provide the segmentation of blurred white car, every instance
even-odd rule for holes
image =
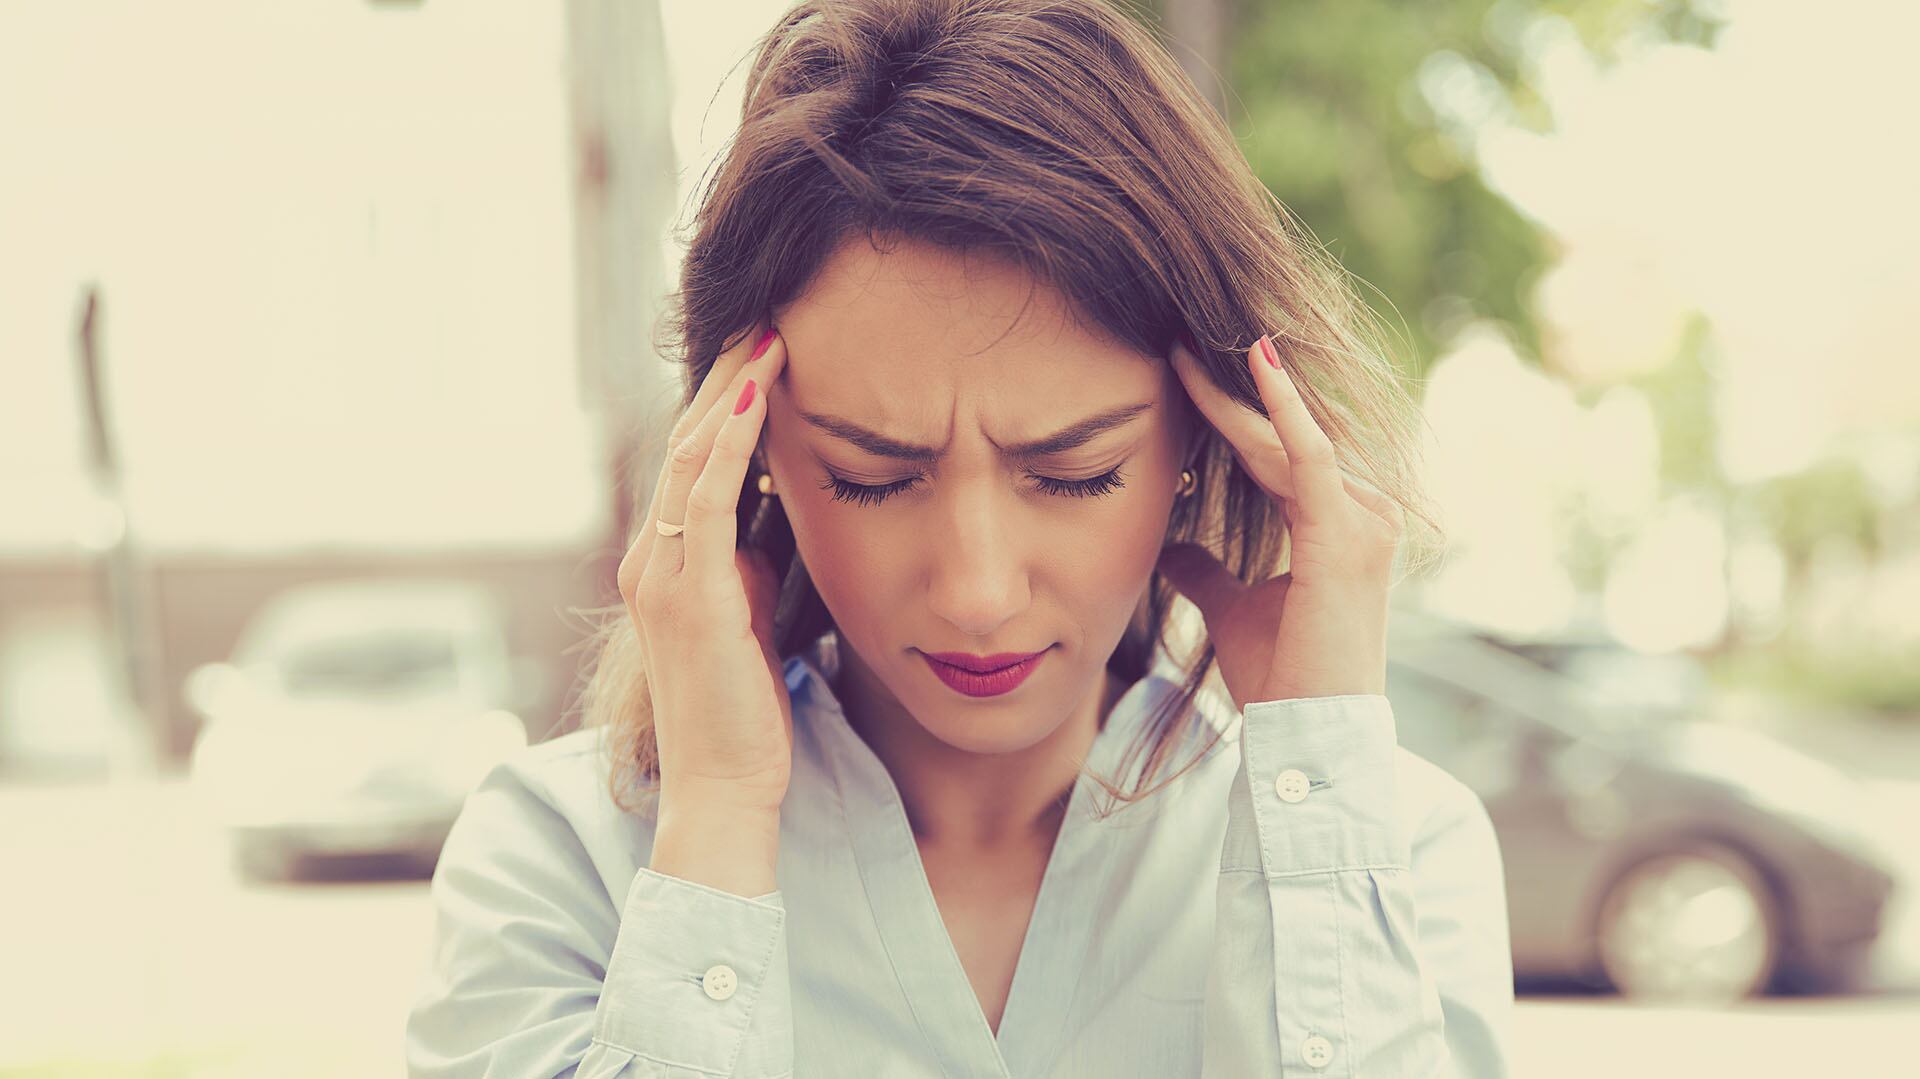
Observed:
[[[279,593],[243,629],[229,662],[198,667],[188,678],[186,697],[205,718],[192,753],[189,781],[203,809],[230,837],[237,869],[264,880],[294,875],[302,855],[390,853],[435,858],[465,797],[495,764],[527,744],[526,727],[517,712],[540,698],[539,668],[509,653],[505,611],[488,589],[465,581],[382,579],[305,585]]]

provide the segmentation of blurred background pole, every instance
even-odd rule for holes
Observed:
[[[108,767],[114,779],[156,775],[163,755],[168,708],[161,680],[161,641],[154,615],[154,590],[137,551],[104,390],[100,359],[101,307],[97,285],[88,284],[83,292],[75,350],[83,397],[87,463],[96,509],[79,539],[95,559],[98,585],[96,593],[118,662],[112,665],[122,683],[116,697],[130,706],[130,712],[122,714],[109,753]]]
[[[610,603],[618,601],[613,578],[624,551],[631,508],[657,470],[660,439],[648,438],[669,415],[677,397],[652,346],[651,332],[668,288],[665,239],[674,213],[677,171],[669,121],[671,101],[662,23],[657,0],[567,0],[567,30],[573,176],[578,384],[585,408],[601,417],[613,521],[593,570]]]
[[[1224,43],[1230,18],[1225,0],[1162,0],[1164,29],[1172,45],[1172,53],[1217,112],[1225,115]]]

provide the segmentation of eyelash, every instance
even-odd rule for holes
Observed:
[[[827,481],[821,485],[821,489],[830,491],[833,500],[867,505],[878,504],[893,495],[911,489],[920,477],[916,476],[882,485],[862,485],[845,480],[829,471]],[[1105,473],[1083,480],[1065,480],[1029,473],[1045,493],[1069,497],[1085,497],[1106,496],[1125,485],[1118,465]]]

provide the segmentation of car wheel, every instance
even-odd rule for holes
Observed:
[[[1615,989],[1630,998],[1692,1003],[1726,1003],[1764,992],[1778,966],[1782,943],[1782,921],[1774,892],[1748,858],[1721,844],[1701,841],[1666,850],[1632,863],[1609,887],[1598,912],[1597,939],[1600,966]]]

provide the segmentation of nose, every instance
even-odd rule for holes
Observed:
[[[1020,534],[1012,508],[997,504],[991,485],[976,485],[971,493],[958,494],[932,534],[923,538],[928,558],[929,602],[933,612],[967,637],[991,647],[1019,647],[1030,643],[1002,640],[1002,630],[1029,606],[1030,596],[1027,566],[1020,550]]]

